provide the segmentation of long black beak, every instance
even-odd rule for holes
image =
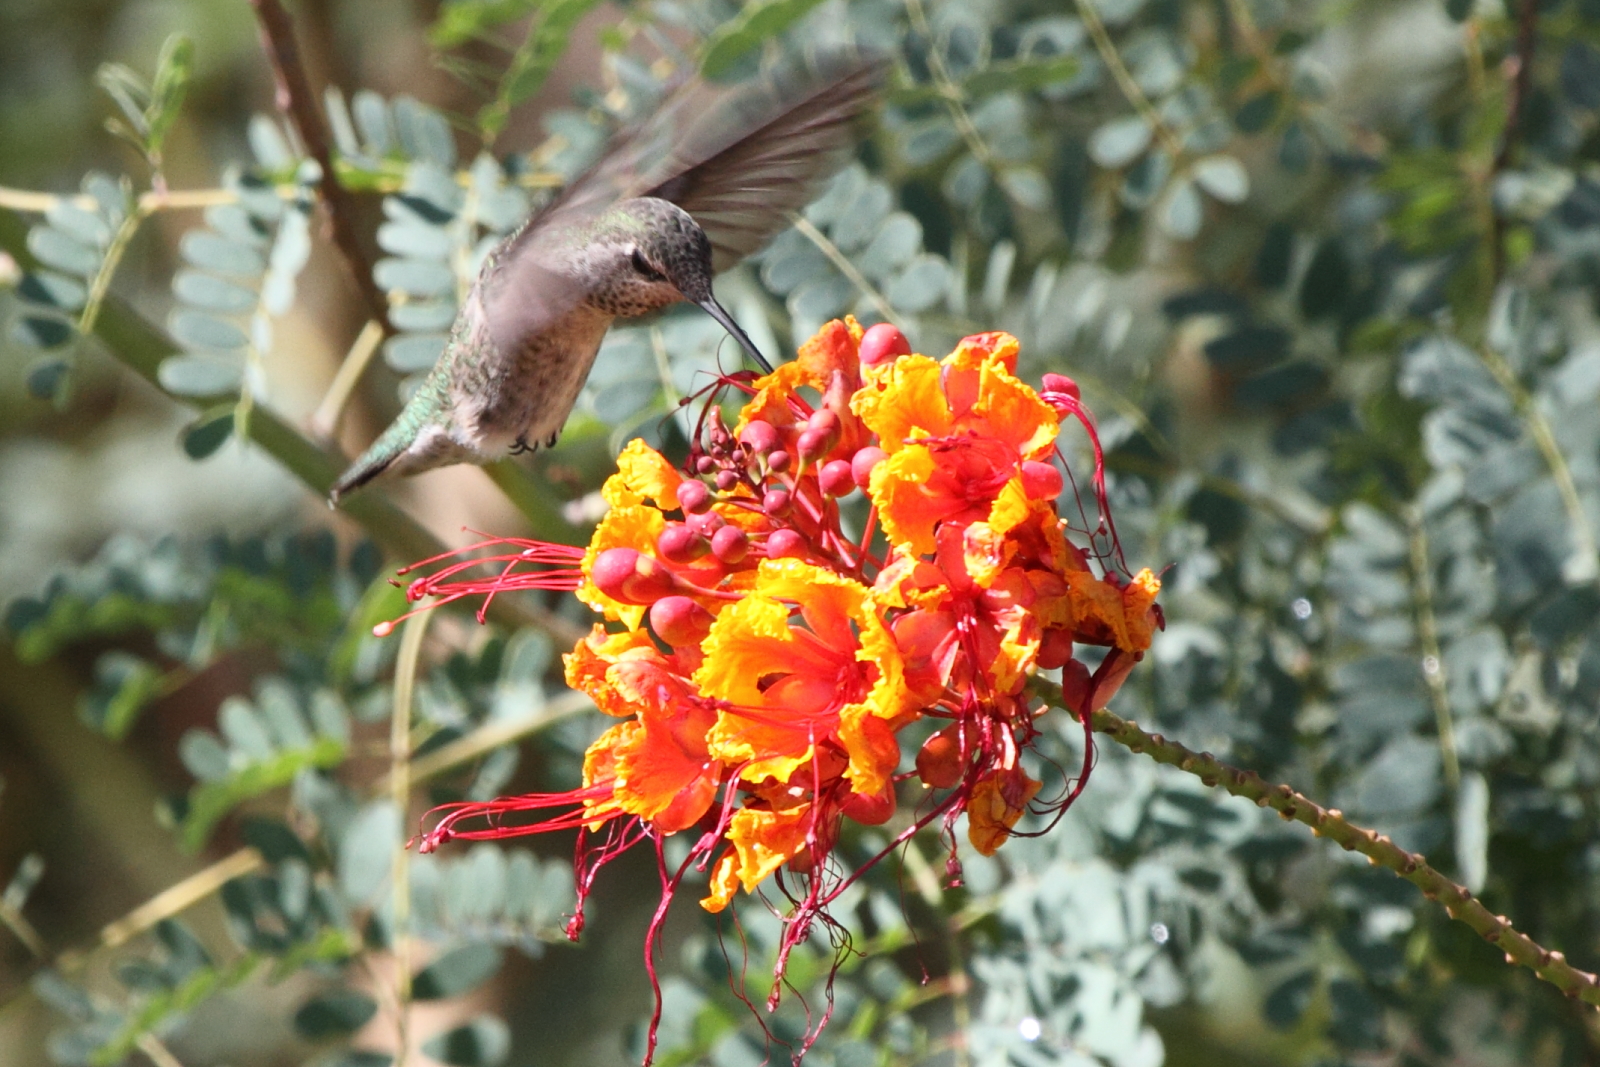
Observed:
[[[733,338],[767,374],[772,374],[773,368],[742,329],[716,300],[713,296],[708,295],[704,300],[695,302],[717,322],[724,327]]]

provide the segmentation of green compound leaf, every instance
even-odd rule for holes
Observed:
[[[280,752],[271,758],[254,763],[224,779],[200,783],[188,794],[188,809],[179,830],[179,845],[191,854],[199,851],[219,821],[245,801],[286,785],[302,770],[310,768],[330,768],[342,762],[346,753],[346,746],[334,738],[323,737],[307,748]]]
[[[820,4],[821,0],[757,0],[746,5],[735,18],[721,25],[708,40],[701,61],[701,72],[706,78],[714,80],[727,75],[744,56],[784,31]]]
[[[503,953],[499,948],[488,944],[477,943],[463,946],[447,952],[415,975],[412,983],[413,997],[420,1001],[446,999],[464,994],[477,986],[497,972],[503,959]]]
[[[182,433],[181,444],[186,455],[196,461],[208,458],[219,450],[233,434],[235,426],[235,406],[230,404],[212,409],[187,426]]]

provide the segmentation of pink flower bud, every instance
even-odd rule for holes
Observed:
[[[838,459],[829,462],[823,466],[819,473],[819,482],[824,493],[833,496],[843,496],[854,490],[855,486],[851,460]]]
[[[709,540],[682,523],[670,523],[657,538],[657,550],[662,558],[672,563],[685,564],[691,563],[707,554],[712,549]]]
[[[1052,393],[1062,393],[1075,400],[1082,399],[1079,387],[1073,379],[1064,375],[1052,373],[1047,373],[1042,376],[1042,391]]]
[[[764,495],[762,503],[763,511],[771,517],[781,517],[790,511],[792,504],[791,495],[786,489],[770,489]]]
[[[719,514],[710,510],[690,515],[685,524],[696,533],[706,537],[711,537],[726,525],[726,520]]]
[[[772,452],[767,458],[768,469],[774,472],[781,473],[789,468],[791,461],[791,455],[785,450],[779,449]]]
[[[749,539],[744,530],[732,525],[725,525],[716,531],[711,540],[711,548],[714,555],[722,562],[729,565],[734,565],[743,561],[749,553]]]
[[[1021,466],[1020,475],[1023,489],[1029,499],[1038,500],[1055,500],[1061,493],[1064,486],[1064,479],[1058,468],[1052,464],[1038,461],[1024,461]]]
[[[826,406],[815,411],[807,420],[805,429],[826,434],[836,431],[840,425],[838,415]]]
[[[653,603],[649,612],[649,622],[652,629],[666,643],[675,647],[698,646],[709,633],[714,619],[710,612],[688,597],[679,595],[665,596]]]
[[[833,443],[827,433],[809,429],[800,433],[797,443],[797,449],[803,460],[814,460],[827,453]]]
[[[894,815],[896,808],[896,796],[892,782],[885,785],[879,793],[873,794],[850,793],[840,806],[841,813],[863,825],[875,826],[885,823]]]
[[[680,506],[686,514],[697,514],[705,511],[711,505],[711,496],[709,488],[703,483],[695,480],[687,480],[678,485],[677,498]]]
[[[796,531],[789,529],[780,529],[768,535],[766,542],[766,554],[768,559],[797,558],[804,558],[806,554],[806,546],[804,538]]]
[[[724,492],[732,491],[738,484],[739,478],[735,471],[725,469],[718,472],[715,477],[715,483],[718,489]]]
[[[911,354],[912,350],[906,337],[900,330],[891,324],[881,323],[868,329],[863,336],[859,349],[859,356],[861,364],[868,367],[881,365],[901,356]]]
[[[606,596],[623,603],[638,605],[647,605],[675,590],[677,583],[670,571],[657,560],[630,548],[612,548],[599,554],[591,568],[590,576],[596,587]]]
[[[771,423],[761,420],[756,420],[749,423],[740,433],[740,441],[755,454],[765,454],[777,446],[779,439],[778,431]]]
[[[887,457],[886,451],[876,446],[867,446],[857,451],[851,462],[851,473],[855,484],[864,490],[868,488],[872,470]]]
[[[702,455],[695,460],[695,469],[698,474],[703,475],[710,475],[717,467],[716,461],[713,457],[706,455]]]

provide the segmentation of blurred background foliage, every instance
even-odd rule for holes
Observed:
[[[458,298],[485,250],[686,72],[748,78],[782,52],[853,46],[894,57],[893,85],[856,160],[766,252],[718,281],[723,300],[765,351],[789,351],[829,316],[891,319],[933,355],[967,332],[1003,327],[1023,338],[1023,374],[1071,373],[1101,420],[1118,526],[1133,565],[1166,566],[1166,631],[1114,706],[1124,716],[1295,787],[1414,848],[1578,967],[1600,966],[1600,320],[1600,5],[1590,0],[462,0],[304,0],[291,11],[329,129],[354,255],[336,254],[317,201],[326,175],[275,98],[252,7],[234,0],[6,0],[0,26],[0,599],[9,602],[0,668],[0,1044],[7,1064],[382,1064],[551,1065],[636,1062],[651,1000],[638,949],[656,891],[643,853],[605,873],[580,947],[560,936],[572,892],[566,840],[397,854],[396,843],[430,803],[574,785],[597,716],[560,685],[558,655],[585,619],[571,600],[502,605],[486,628],[447,614],[380,642],[369,627],[403,609],[385,575],[477,529],[577,540],[599,515],[595,491],[629,436],[682,449],[676,406],[729,351],[715,324],[689,311],[613,332],[560,446],[519,466],[433,472],[329,514],[319,493],[436,357]],[[833,1022],[808,1060],[819,1065],[1572,1065],[1600,1061],[1597,1015],[1516,969],[1402,881],[1172,770],[1104,742],[1090,791],[1055,829],[966,862],[965,886],[942,889],[940,844],[921,840],[841,902],[854,947],[832,984]],[[684,902],[663,950],[662,1064],[776,1062],[827,1002],[828,945],[790,963],[796,994],[765,1020],[739,999],[763,1000],[776,923],[757,906],[721,926]],[[1070,767],[1083,741],[1063,715],[1045,752]],[[842,845],[857,863],[883,844],[867,830]]]

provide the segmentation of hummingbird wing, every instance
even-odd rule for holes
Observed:
[[[713,270],[724,271],[755,251],[790,224],[790,215],[808,205],[850,155],[856,143],[855,121],[876,101],[887,67],[880,59],[834,59],[817,71],[804,74],[784,73],[760,88],[744,88],[725,97],[723,112],[697,123],[669,161],[673,172],[643,194],[671,201],[688,212],[705,231],[713,247]]]
[[[648,195],[671,201],[688,212],[705,231],[713,246],[713,269],[719,272],[731,267],[789,225],[788,215],[809,203],[848,156],[855,142],[853,122],[872,105],[884,80],[887,63],[878,57],[851,57],[835,54],[819,59],[813,69],[785,67],[755,83],[717,84],[694,78],[678,89],[640,126],[621,135],[598,163],[568,186],[528,229],[576,224],[623,199]]]

